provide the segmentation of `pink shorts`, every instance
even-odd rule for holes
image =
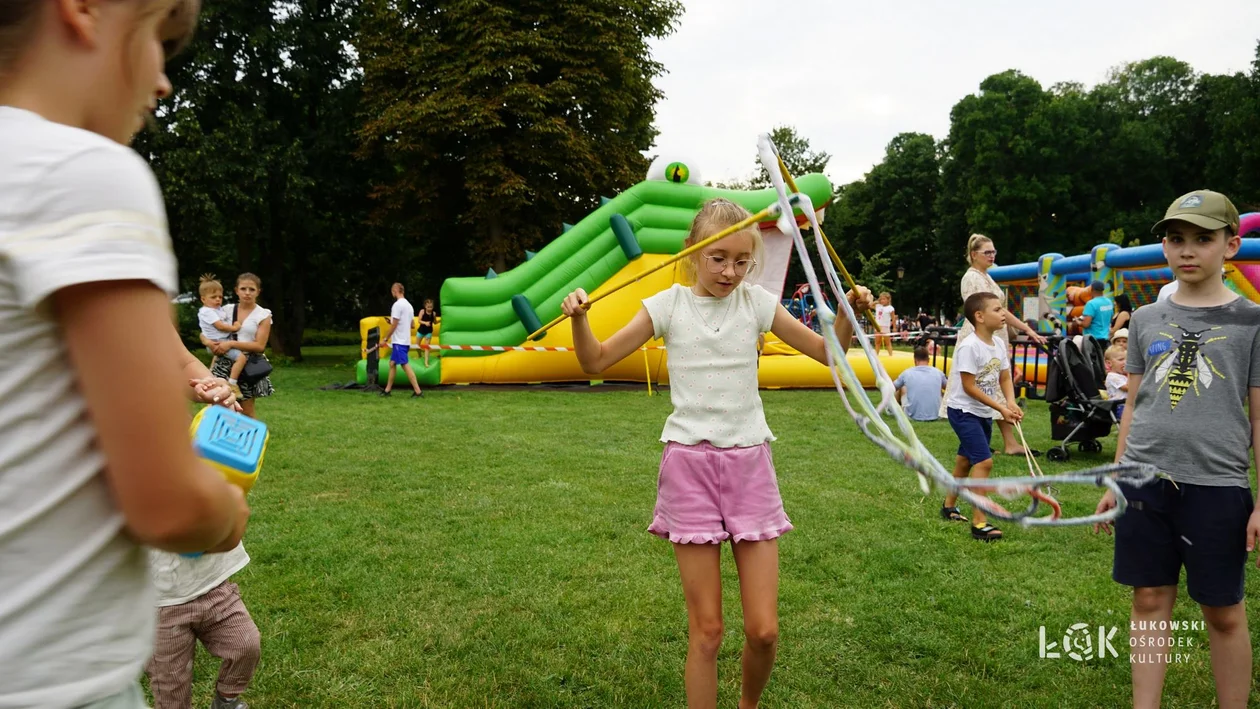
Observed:
[[[705,441],[693,446],[669,441],[663,451],[658,482],[658,494],[653,520],[647,531],[676,543],[717,544],[727,539],[737,542],[775,539],[793,528],[784,511],[768,442],[754,447],[718,448]]]

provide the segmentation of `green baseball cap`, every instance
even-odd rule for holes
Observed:
[[[1237,235],[1240,224],[1240,215],[1233,203],[1223,194],[1208,190],[1199,190],[1180,196],[1169,206],[1163,219],[1152,226],[1152,233],[1160,233],[1169,221],[1182,220],[1203,228],[1214,230],[1229,227]]]

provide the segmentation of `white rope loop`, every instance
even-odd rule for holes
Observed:
[[[781,211],[778,228],[791,235],[809,285],[815,294],[823,292],[799,226],[793,216],[792,204],[795,200],[811,225],[825,278],[854,330],[855,337],[872,372],[879,397],[878,404],[873,404],[852,368],[834,330],[837,315],[822,298],[815,303],[832,376],[844,406],[865,436],[895,459],[918,473],[921,489],[928,495],[937,484],[989,515],[1028,526],[1088,525],[1115,520],[1128,507],[1120,483],[1140,487],[1156,476],[1155,466],[1134,463],[1110,464],[1068,474],[1045,476],[1033,461],[1028,478],[957,479],[920,443],[910,420],[896,400],[892,378],[887,373],[847,299],[835,267],[829,258],[820,224],[808,196],[802,193],[789,194],[781,172],[777,152],[768,135],[762,134],[758,141],[759,157],[777,193]],[[1058,503],[1044,491],[1052,484],[1084,484],[1107,488],[1116,496],[1116,507],[1103,513],[1071,518],[1060,518]],[[1012,514],[983,493],[989,489],[1003,496],[1030,495],[1028,508]],[[1050,516],[1035,516],[1043,500],[1054,509]],[[900,437],[885,422],[882,414],[892,414]]]

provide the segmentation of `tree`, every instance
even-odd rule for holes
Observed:
[[[435,245],[431,252],[450,263],[470,255],[477,265],[502,270],[558,232],[563,221],[574,221],[598,205],[598,198],[642,180],[648,164],[641,153],[652,145],[654,106],[662,95],[651,82],[664,68],[650,57],[648,40],[671,34],[682,11],[678,0],[587,1],[501,0],[450,0],[428,3],[367,0],[367,19],[358,38],[364,69],[366,122],[360,132],[360,154],[384,161],[390,170],[373,184],[377,221],[396,224]]]
[[[352,256],[376,252],[365,230],[367,170],[353,158],[354,135],[360,85],[351,46],[358,9],[358,0],[308,0],[261,2],[225,1],[206,4],[194,43],[169,69],[176,92],[159,117],[159,130],[143,137],[137,149],[148,155],[166,192],[172,235],[187,281],[197,273],[215,269],[227,278],[243,270],[257,271],[263,282],[262,301],[275,312],[271,345],[280,352],[298,359],[308,311],[327,313],[354,301],[346,291],[361,296],[364,283]]]
[[[813,151],[808,140],[798,134],[792,126],[780,126],[774,128],[769,135],[778,152],[779,156],[793,176],[815,173],[823,173],[831,158],[830,154],[820,151]],[[771,185],[770,176],[758,157],[755,162],[758,166],[757,172],[748,182],[748,189],[762,189]]]

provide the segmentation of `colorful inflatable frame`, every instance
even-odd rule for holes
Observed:
[[[1045,314],[1054,314],[1062,323],[1077,315],[1089,295],[1070,287],[1070,283],[1087,285],[1097,279],[1106,285],[1105,294],[1112,296],[1129,293],[1135,307],[1151,302],[1158,288],[1175,278],[1164,257],[1161,243],[1124,248],[1114,244],[1100,244],[1088,253],[1069,257],[1054,253],[1044,255],[1034,262],[990,268],[989,273],[1000,286],[1012,287],[1009,294],[1014,295],[1020,288],[1035,289],[1038,300],[1037,319],[1046,327]],[[1244,235],[1239,253],[1225,266],[1224,278],[1227,285],[1242,296],[1260,304],[1260,212],[1242,215],[1240,232]],[[1022,303],[1011,303],[1017,313]]]
[[[575,225],[564,225],[563,233],[537,253],[527,252],[525,261],[500,275],[492,270],[483,277],[449,278],[440,291],[441,330],[435,332],[433,343],[445,349],[430,353],[430,366],[425,368],[417,350],[411,361],[422,384],[579,382],[593,379],[581,370],[572,348],[572,331],[567,321],[550,330],[537,342],[525,341],[531,332],[526,323],[548,322],[560,314],[560,303],[569,292],[581,287],[594,297],[656,266],[681,250],[689,228],[703,201],[719,197],[738,203],[754,214],[777,201],[775,190],[740,191],[704,187],[684,164],[657,162],[645,180],[613,198],[601,198],[601,206]],[[759,367],[759,384],[767,388],[829,388],[834,385],[829,369],[768,336]],[[615,293],[593,307],[588,317],[595,335],[603,340],[625,325],[641,307],[641,300],[684,278],[678,263]],[[769,220],[760,224],[766,253],[755,282],[782,298],[787,269],[793,254],[791,240]],[[663,342],[654,340],[637,356],[628,357],[599,376],[605,381],[669,383]],[[823,174],[802,176],[798,186],[817,205],[826,205],[831,199],[832,185]],[[893,378],[913,364],[911,355],[900,352],[881,361]],[[365,318],[361,324],[366,355],[367,332],[373,327],[387,328],[388,318]],[[850,359],[868,386],[875,382],[864,357]],[[377,381],[384,384],[388,371],[386,358],[378,364]],[[357,365],[357,381],[366,384],[366,360]]]

